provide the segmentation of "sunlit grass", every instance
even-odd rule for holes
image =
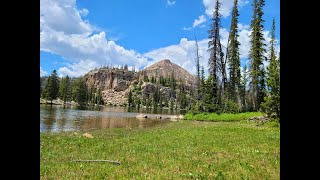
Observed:
[[[83,134],[74,135],[73,132],[53,133],[41,133],[40,138],[40,164],[41,162],[40,171],[41,179],[149,179],[215,179],[219,177],[229,179],[279,179],[280,167],[280,135],[279,127],[269,122],[257,127],[255,123],[243,121],[237,122],[210,122],[180,121],[167,124],[166,126],[147,129],[113,129],[97,130],[88,132],[94,136],[92,140],[81,136]],[[97,160],[102,159],[119,161],[121,164],[117,166],[110,163],[100,162],[70,162],[68,161],[81,159],[84,160]]]
[[[245,120],[250,118],[252,117],[265,115],[261,112],[244,112],[246,113],[241,113],[231,114],[225,113],[218,115],[220,114],[212,113],[201,113],[197,114],[189,113],[185,114],[184,119],[189,120],[195,120],[218,121],[236,121]]]

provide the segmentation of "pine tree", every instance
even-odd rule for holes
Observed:
[[[165,98],[164,101],[164,107],[169,107],[168,98]]]
[[[265,101],[264,99],[266,95],[266,71],[264,67],[264,64],[262,64],[260,68],[259,80],[258,93],[259,97],[258,95],[259,104],[263,103]]]
[[[42,84],[41,75],[40,77],[40,97],[41,99],[42,89]]]
[[[170,110],[173,110],[174,105],[173,102],[175,100],[171,99],[170,100]]]
[[[59,89],[59,95],[62,100],[63,100],[63,101],[65,105],[68,100],[69,100],[70,96],[71,85],[69,76],[65,76],[67,77],[61,79]]]
[[[155,83],[155,81],[156,81],[154,76],[152,76],[151,79],[151,83]]]
[[[265,105],[266,111],[269,116],[273,113],[275,113],[276,117],[280,117],[280,54],[278,59],[276,58],[275,51],[275,21],[273,18],[271,31],[270,52],[269,58],[270,62],[267,68],[267,76],[266,81],[268,89],[268,95],[265,99]]]
[[[243,74],[241,82],[241,91],[242,107],[243,107],[242,110],[246,112],[247,110],[248,112],[248,108],[247,101],[248,103],[247,96],[247,91],[246,87],[248,82],[247,73],[247,66],[245,65],[243,69]]]
[[[56,70],[53,70],[53,71],[49,77],[48,76],[47,82],[45,86],[44,96],[46,100],[50,100],[51,102],[51,107],[52,105],[52,100],[57,98],[59,90],[59,82],[56,72]]]
[[[128,106],[131,107],[133,106],[133,101],[131,89],[128,94]]]
[[[174,70],[172,70],[171,76],[170,80],[171,78],[170,85],[173,91],[174,89],[175,91],[176,85],[176,81],[174,75]]]
[[[152,97],[153,107],[155,109],[157,109],[157,103],[158,105],[157,98],[157,90],[154,90],[156,91],[152,94],[153,96],[152,95],[153,99]]]
[[[88,96],[88,90],[86,85],[85,82],[81,76],[80,78],[76,79],[74,83],[72,85],[72,94],[73,98],[80,106],[84,106],[87,102]]]
[[[202,100],[205,93],[205,77],[204,73],[204,69],[203,65],[201,69],[201,73],[200,88],[200,100]]]
[[[197,95],[196,99],[199,100],[200,95],[199,97],[200,92],[199,88],[200,84],[200,61],[199,48],[196,36],[195,34],[195,38],[196,52],[196,60],[195,58],[196,64],[196,65],[197,80],[196,81]]]
[[[263,43],[264,39],[263,34],[263,24],[261,24],[265,21],[262,19],[263,13],[262,9],[265,4],[264,5],[265,0],[254,0],[253,5],[253,18],[251,22],[251,26],[252,32],[250,36],[251,40],[250,39],[251,46],[249,54],[250,64],[250,74],[251,82],[250,82],[252,98],[253,110],[256,111],[260,108],[260,104],[263,100],[263,93],[262,95],[263,90],[262,89],[264,84],[263,75],[264,75],[263,71],[263,67],[262,65],[265,58],[264,55],[265,51],[267,51],[263,47],[267,45]]]
[[[215,82],[218,82],[218,74],[217,76],[218,70],[222,75],[221,91],[220,92],[223,96],[226,79],[225,72],[225,64],[223,58],[224,54],[223,53],[221,44],[220,39],[219,29],[220,27],[220,19],[221,15],[219,12],[219,10],[221,3],[217,0],[216,3],[215,9],[212,20],[214,22],[211,24],[211,28],[208,32],[209,34],[208,38],[210,39],[208,43],[208,51],[210,52],[210,56],[208,61],[209,71],[209,75],[211,75]],[[212,88],[216,91],[212,93],[215,99],[218,97],[218,83],[216,83],[216,88]]]
[[[160,89],[159,91],[159,107],[161,110],[162,107],[163,99]]]
[[[96,104],[100,105],[103,104],[104,104],[102,96],[102,93],[100,89],[99,88],[97,93],[96,100]]]
[[[151,107],[152,95],[153,94],[149,94],[147,97],[147,103],[146,104],[147,108],[150,108]]]
[[[205,83],[205,94],[204,92],[203,102],[205,107],[205,111],[209,112],[213,112],[217,110],[217,103],[218,105],[217,99],[213,94],[218,90],[214,89],[218,86],[216,86],[217,83],[213,76],[209,75]]]
[[[240,66],[239,47],[240,43],[238,40],[239,35],[238,34],[238,15],[239,17],[238,8],[238,0],[234,0],[234,4],[232,12],[232,21],[231,23],[229,37],[227,54],[229,66],[229,94],[230,99],[234,101],[234,102],[238,101],[239,108],[241,104],[239,88],[240,88],[240,83],[241,77]]]

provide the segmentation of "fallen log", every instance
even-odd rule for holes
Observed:
[[[70,162],[107,162],[112,163],[116,165],[120,165],[120,162],[111,160],[73,160]]]

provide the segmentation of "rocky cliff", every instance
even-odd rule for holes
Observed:
[[[138,78],[138,74],[135,72],[130,71],[122,69],[105,68],[101,68],[99,69],[95,69],[86,74],[84,77],[86,83],[89,88],[92,87],[102,90],[102,96],[105,103],[106,104],[118,105],[122,105],[126,103],[126,101],[125,97],[128,93],[129,87],[134,80]]]
[[[156,86],[155,84],[145,80],[147,76],[149,79],[154,78],[159,80],[160,76],[165,77],[170,77],[173,75],[176,80],[181,82],[189,86],[193,85],[195,81],[195,76],[191,75],[188,71],[166,59],[154,64],[139,72],[130,71],[126,69],[105,68],[95,69],[87,73],[84,77],[86,83],[89,88],[92,87],[102,90],[102,96],[104,101],[106,105],[117,105],[119,106],[126,105],[128,101],[128,95],[129,91],[134,91],[135,98],[143,100],[146,96],[147,97],[155,91]],[[160,86],[160,91],[165,99],[176,98],[176,95],[174,90],[168,87]]]

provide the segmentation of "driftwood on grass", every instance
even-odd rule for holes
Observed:
[[[120,162],[111,160],[73,160],[70,162],[107,162],[112,163],[116,165],[120,165]]]

